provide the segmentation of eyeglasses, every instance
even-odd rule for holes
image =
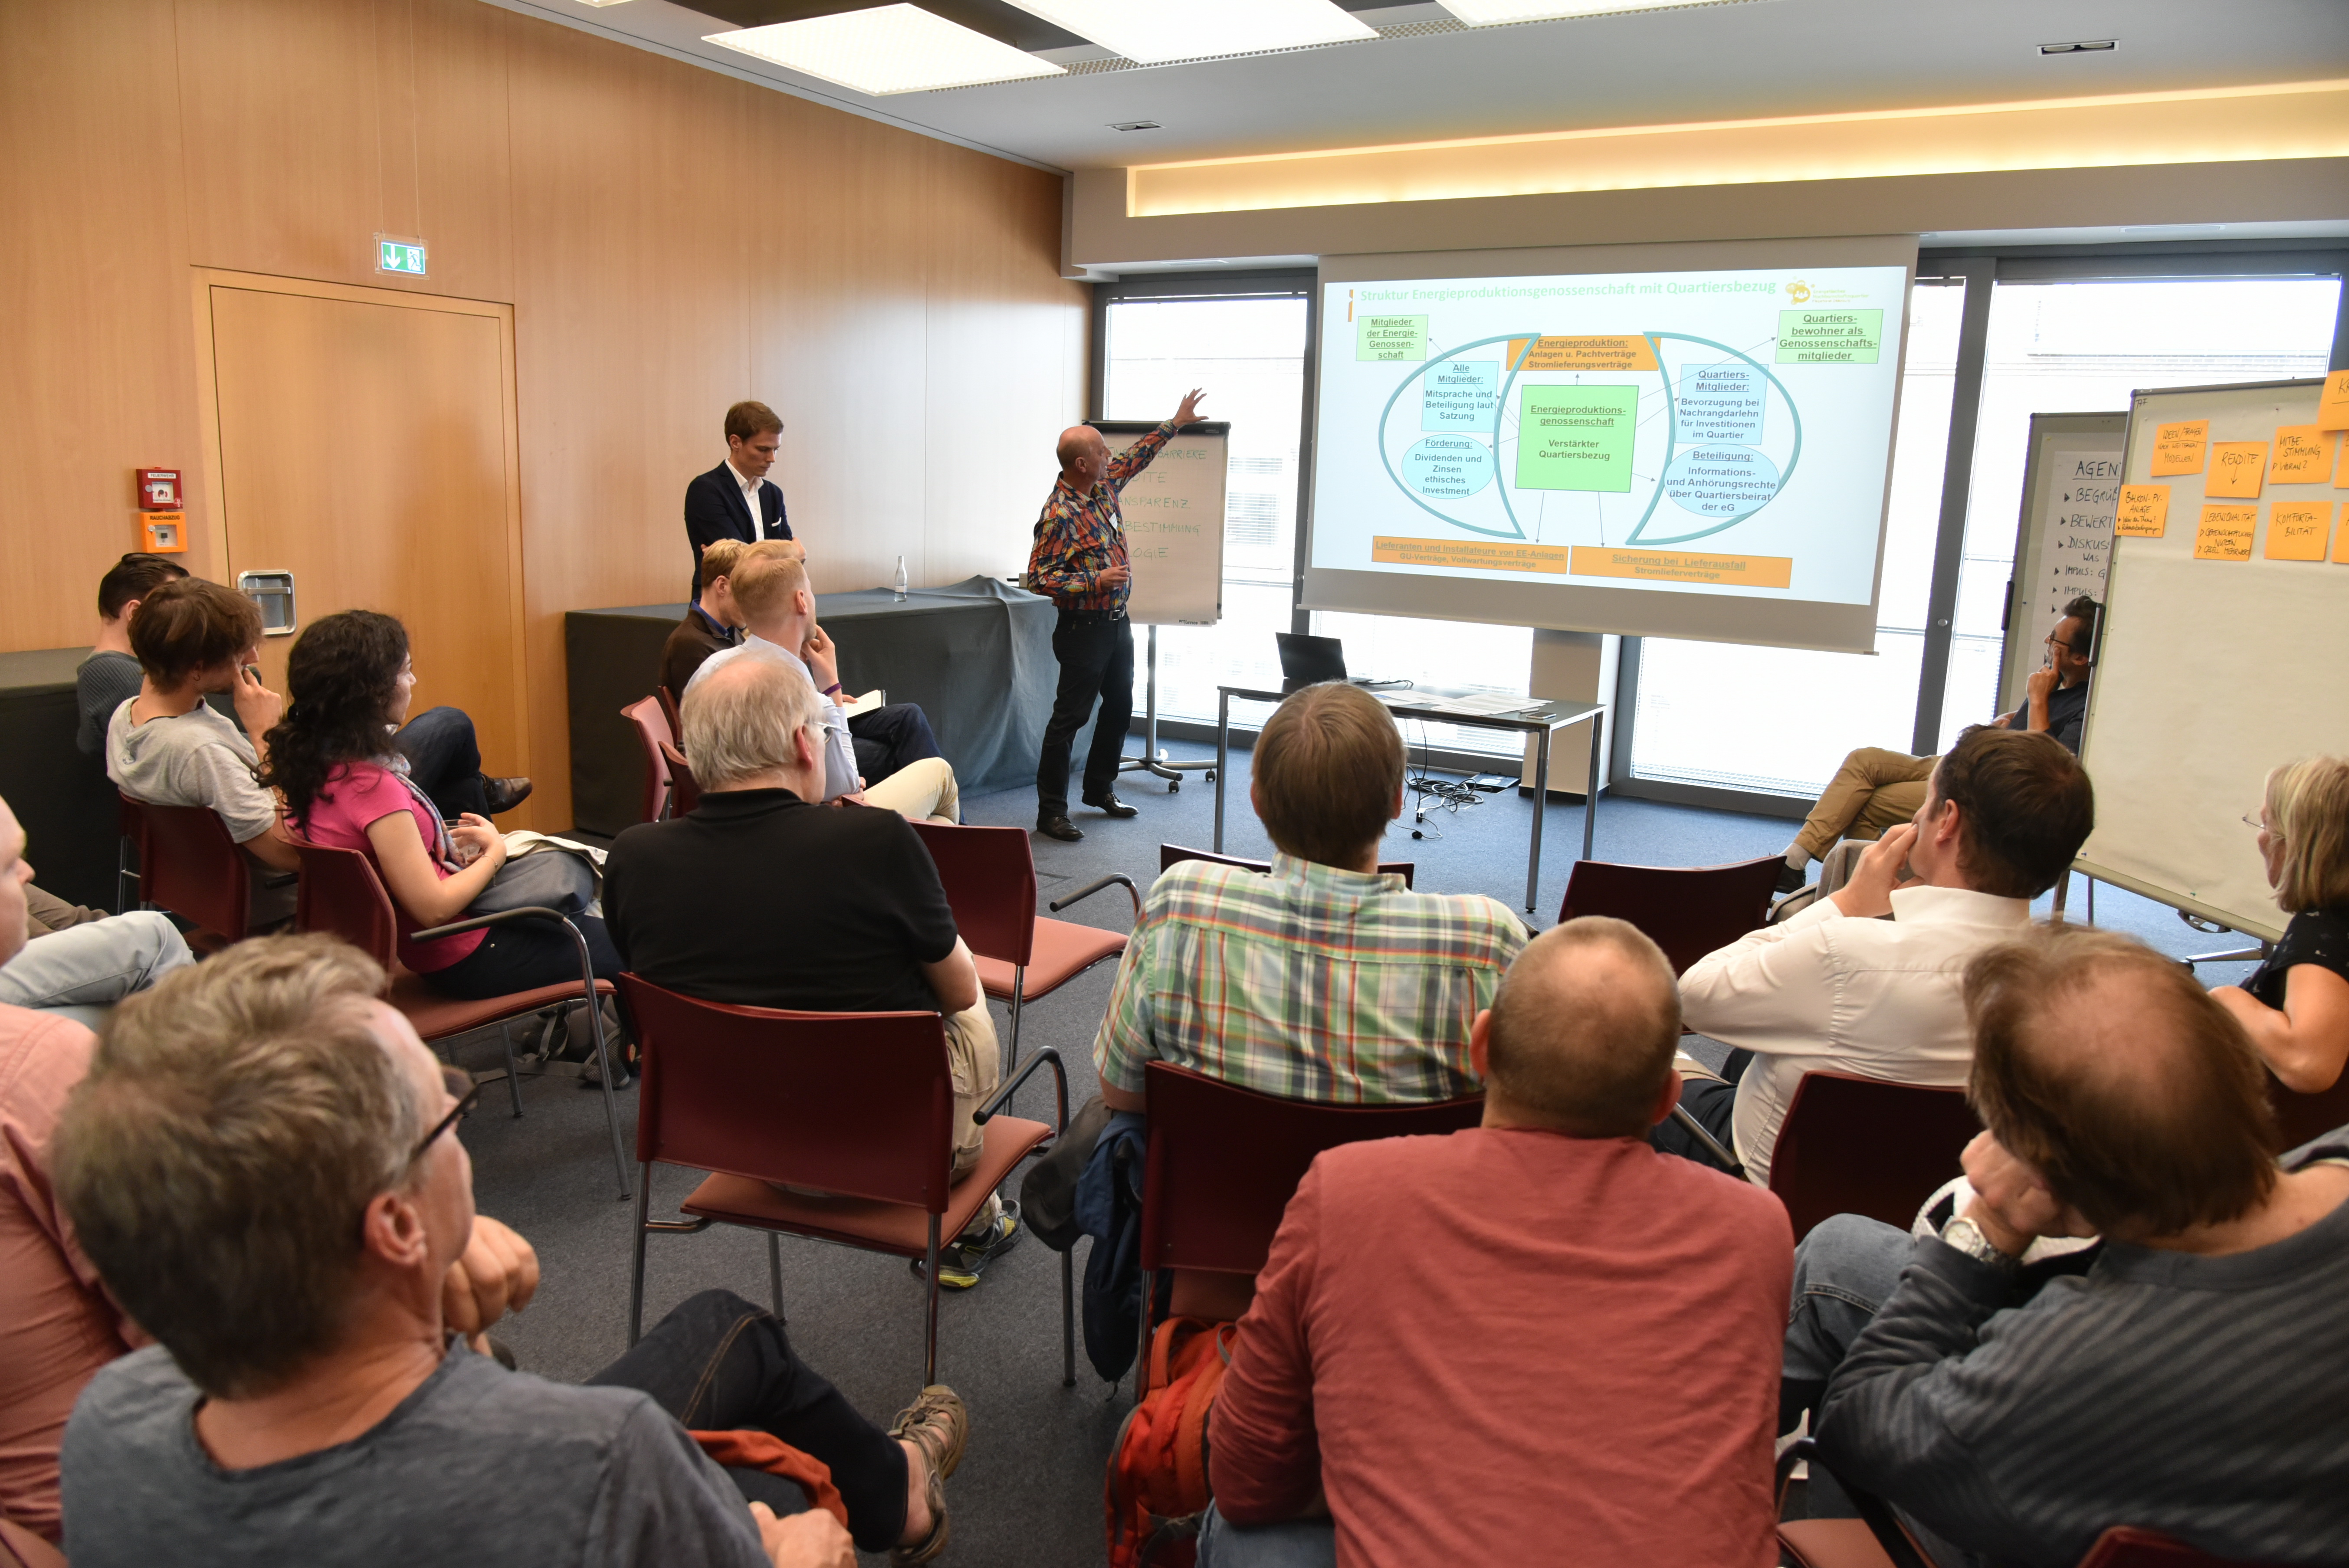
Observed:
[[[2263,820],[2263,809],[2246,812],[2241,816],[2240,820],[2246,825],[2263,831],[2269,830],[2269,824]]]
[[[411,1154],[409,1164],[422,1158],[435,1141],[474,1109],[483,1093],[483,1086],[476,1082],[469,1072],[453,1065],[442,1063],[440,1070],[445,1088],[459,1101],[419,1141]]]

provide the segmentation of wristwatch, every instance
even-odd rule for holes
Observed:
[[[1998,1248],[1974,1222],[1961,1215],[1949,1221],[1940,1231],[1940,1237],[1947,1244],[1977,1262],[2006,1274],[2013,1274],[2020,1268],[2020,1260]]]

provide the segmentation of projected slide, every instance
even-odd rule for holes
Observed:
[[[1311,563],[1318,570],[1641,589],[1859,604],[1871,602],[1889,464],[1907,273],[1897,266],[1325,284]]]

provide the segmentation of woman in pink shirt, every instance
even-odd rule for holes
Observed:
[[[413,932],[460,919],[493,880],[507,856],[502,836],[484,817],[469,812],[446,826],[429,798],[412,783],[390,737],[408,714],[415,684],[408,635],[397,618],[372,611],[348,611],[325,617],[304,631],[292,649],[287,668],[288,707],[267,738],[268,783],[285,793],[289,820],[302,836],[317,844],[359,851],[371,860],[395,907],[399,960],[438,991],[462,999],[481,999],[579,979],[577,950],[568,932],[550,920],[524,920],[421,944],[412,940]],[[609,979],[624,967],[599,916],[571,916],[587,943],[595,975]]]

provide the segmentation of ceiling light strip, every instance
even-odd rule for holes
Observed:
[[[1378,36],[1371,26],[1329,0],[1010,0],[1013,5],[1136,62],[1153,65],[1370,40]]]
[[[875,98],[1062,75],[1064,68],[909,4],[897,4],[707,36],[704,40]]]

